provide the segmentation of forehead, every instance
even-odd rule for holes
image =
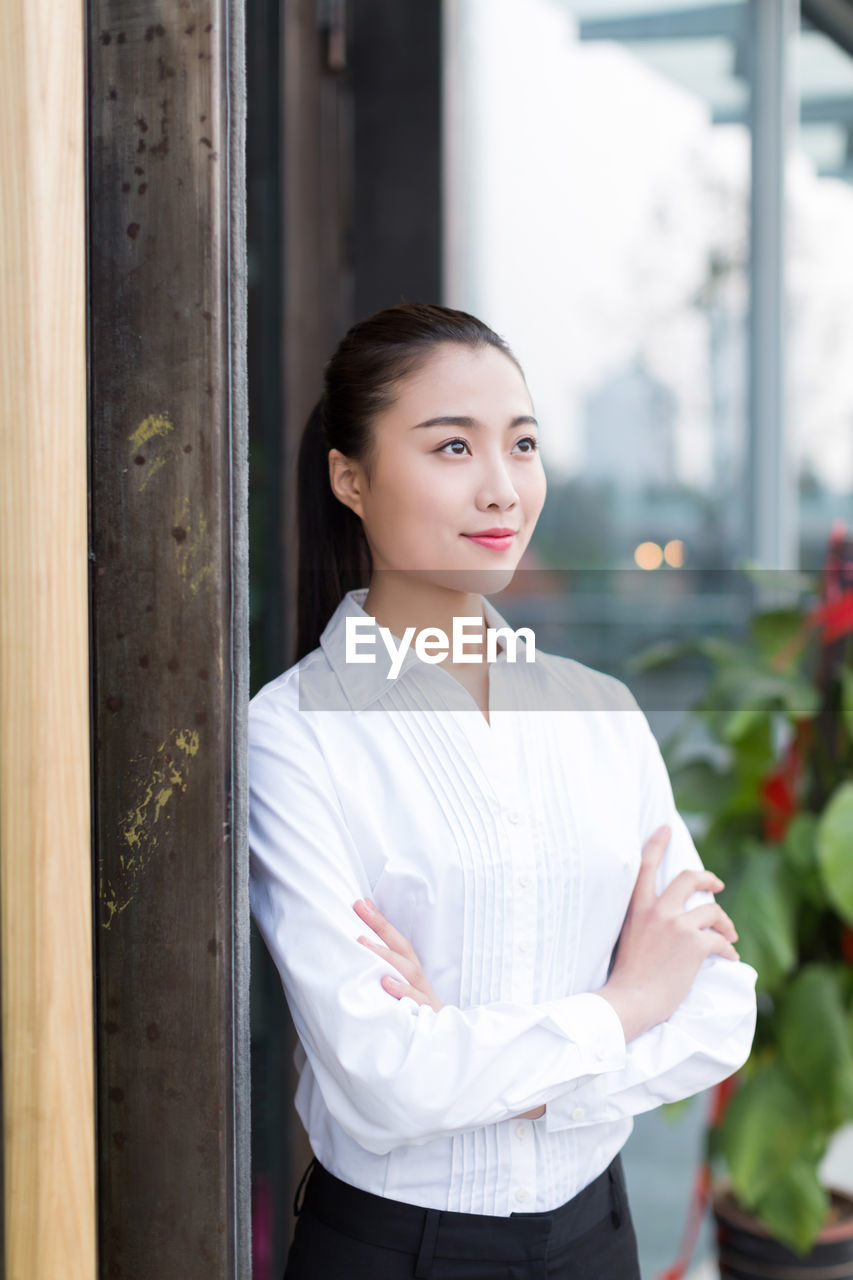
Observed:
[[[531,400],[524,380],[514,361],[492,345],[476,349],[448,343],[437,348],[416,372],[400,380],[396,387],[396,399],[390,410],[395,416],[417,413],[424,417],[442,414],[481,417],[493,414],[502,418],[509,414],[530,414]]]

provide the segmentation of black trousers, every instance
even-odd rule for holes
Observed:
[[[513,1213],[507,1217],[431,1210],[370,1194],[337,1179],[315,1161],[310,1170],[284,1275],[284,1280],[608,1280],[640,1280],[636,1237],[628,1206],[621,1160],[618,1155],[607,1170],[575,1197],[550,1213]]]

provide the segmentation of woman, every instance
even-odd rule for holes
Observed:
[[[738,960],[735,927],[712,898],[723,884],[701,866],[646,719],[623,683],[576,662],[537,651],[532,633],[516,639],[486,595],[509,584],[546,498],[536,419],[521,368],[504,340],[473,316],[441,306],[408,303],[354,324],[327,363],[323,396],[306,426],[299,459],[300,544],[299,661],[257,693],[250,706],[251,909],[280,973],[299,1038],[296,1104],[314,1154],[285,1278],[394,1277],[628,1280],[640,1274],[619,1156],[636,1113],[694,1093],[731,1074],[747,1057],[755,1025],[754,970]],[[461,618],[469,641],[464,649],[448,644]]]

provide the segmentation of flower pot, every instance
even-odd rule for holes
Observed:
[[[834,1190],[830,1192],[832,1205],[829,1220],[820,1233],[811,1250],[805,1255],[799,1255],[773,1238],[761,1224],[737,1204],[730,1191],[721,1189],[713,1198],[713,1210],[717,1228],[717,1240],[721,1280],[853,1280],[853,1197]]]

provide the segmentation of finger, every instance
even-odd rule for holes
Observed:
[[[415,955],[412,946],[408,939],[393,926],[371,900],[370,898],[357,900],[354,905],[354,909],[361,919],[372,928],[391,950],[402,955]]]
[[[650,905],[656,898],[655,880],[658,868],[671,835],[671,828],[666,824],[654,831],[642,847],[641,863],[632,898],[637,900],[639,905]]]
[[[399,1000],[408,995],[420,1005],[430,1004],[429,997],[407,982],[395,978],[390,975],[384,975],[381,981],[383,988],[390,994]]]
[[[735,947],[716,930],[711,929],[704,932],[702,936],[706,940],[707,954],[716,954],[737,961],[741,958]]]
[[[693,926],[699,929],[711,928],[720,933],[731,942],[735,942],[738,937],[737,929],[730,917],[715,903],[708,903],[685,912],[685,920],[690,922]]]
[[[694,892],[701,891],[713,893],[721,891],[725,887],[723,881],[713,872],[703,869],[697,870],[684,870],[678,873],[668,885],[661,895],[661,903],[673,907],[677,905],[682,906]]]
[[[381,944],[376,943],[364,936],[360,936],[357,941],[393,966],[410,982],[417,982],[422,973],[421,969],[418,963],[393,951]]]
[[[371,910],[371,908],[368,904],[366,899],[359,898],[353,904],[353,909],[358,917],[365,923],[372,926],[376,920],[376,909]]]

